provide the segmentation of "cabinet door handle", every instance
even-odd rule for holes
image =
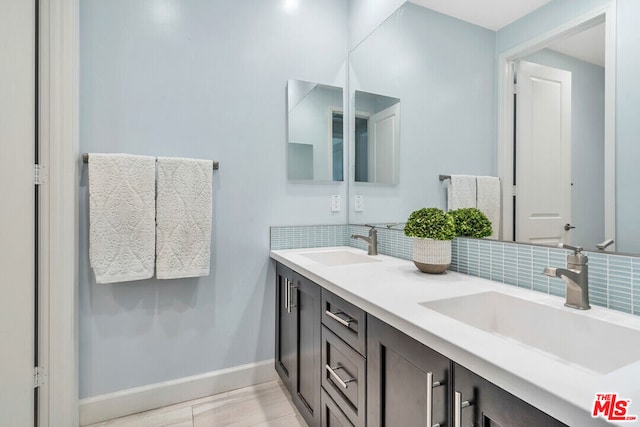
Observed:
[[[284,300],[284,304],[285,308],[289,314],[291,312],[289,304],[290,298],[289,300],[290,288],[290,282],[288,278],[285,278]]]
[[[291,312],[291,308],[293,308],[297,307],[297,304],[292,304],[292,289],[296,289],[300,286],[296,285],[291,284],[294,282],[290,282],[289,285],[289,299],[288,303],[289,309],[289,313]]]
[[[355,379],[354,378],[350,378],[346,380],[342,380],[337,374],[335,370],[343,369],[343,367],[339,366],[333,367],[333,368],[328,365],[325,365],[326,370],[327,370],[332,378],[334,378],[342,388],[347,389],[348,387],[348,383],[355,381]]]
[[[470,400],[462,401],[462,394],[456,390],[454,400],[454,427],[461,427],[462,423],[462,409],[470,406],[473,404]]]
[[[440,423],[433,424],[433,389],[445,384],[439,381],[435,382],[433,380],[433,373],[428,371],[427,376],[427,413],[426,418],[427,418],[426,422],[428,427],[440,427]]]
[[[329,310],[326,310],[325,313],[326,315],[339,323],[344,326],[348,328],[350,328],[351,323],[355,320],[349,316],[346,320],[338,316],[338,314],[345,314],[344,312],[340,311],[334,313]]]

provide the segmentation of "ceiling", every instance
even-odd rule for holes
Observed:
[[[552,0],[410,0],[411,2],[447,15],[469,22],[482,27],[496,31],[531,12]]]
[[[605,67],[605,23],[603,23],[585,30],[575,35],[551,43],[548,48],[563,54],[594,64]]]
[[[410,0],[411,2],[430,9],[462,20],[491,30],[496,31],[539,8],[552,0]],[[605,65],[605,27],[603,23],[572,36],[554,42],[548,46],[549,49],[601,66]]]

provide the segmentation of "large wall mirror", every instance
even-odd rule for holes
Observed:
[[[616,19],[603,3],[600,13],[589,17],[587,6],[575,4],[575,14],[565,10],[557,12],[566,15],[556,26],[566,22],[563,29],[543,43],[540,36],[554,29],[536,18],[535,24],[522,26],[515,31],[497,32],[479,27],[409,2],[405,3],[351,52],[349,80],[351,90],[390,94],[402,100],[402,119],[400,126],[402,145],[398,160],[398,185],[391,187],[364,187],[354,175],[350,181],[350,203],[356,194],[364,197],[364,212],[356,212],[351,202],[348,220],[353,223],[373,222],[384,223],[404,222],[411,211],[424,206],[446,207],[446,184],[438,180],[438,174],[508,176],[502,183],[504,202],[515,194],[524,203],[523,191],[531,192],[530,210],[521,204],[515,217],[524,224],[533,220],[555,222],[559,230],[532,237],[526,234],[522,225],[512,222],[504,225],[510,230],[516,230],[516,241],[545,244],[560,240],[595,250],[597,245],[611,239],[620,241],[606,249],[627,253],[640,253],[640,243],[623,242],[625,236],[637,232],[637,225],[624,219],[630,214],[614,209],[621,190],[635,184],[618,177],[637,176],[636,172],[624,170],[615,154],[616,127],[607,124],[621,98],[611,94],[615,87],[608,78],[619,73],[606,62],[614,56],[605,48],[613,40],[606,23]],[[498,86],[500,67],[495,57],[527,40],[537,41],[518,52],[512,52],[509,59],[516,78],[523,82],[531,76],[537,83],[532,103],[521,111],[547,123],[527,122],[522,114],[518,116],[520,139],[533,138],[546,144],[533,143],[533,152],[522,144],[518,150],[505,151],[500,141],[502,129],[499,104],[503,88]],[[570,97],[561,103],[569,107],[568,120],[558,126],[559,115],[549,115],[550,107],[541,103],[545,97],[557,100],[560,94],[550,92],[538,72],[550,69],[560,70],[559,75],[569,76]],[[516,184],[529,180],[531,189],[520,187],[513,191],[513,175],[503,175],[501,169],[512,169],[514,154],[517,168]],[[551,124],[568,132],[567,149],[558,148]],[[514,212],[505,204],[507,222]],[[512,240],[513,234],[503,233],[505,240]],[[356,128],[357,112],[351,125]],[[562,207],[569,215],[559,214]],[[617,188],[611,185],[617,178]]]
[[[606,143],[605,131],[607,118],[606,100],[606,24],[604,15],[600,15],[531,48],[524,45],[521,51],[507,55],[510,72],[506,79],[516,81],[516,96],[501,104],[500,114],[512,118],[505,124],[512,135],[506,145],[514,148],[505,169],[514,172],[506,175],[516,183],[517,195],[504,200],[504,214],[507,218],[504,237],[516,241],[537,244],[568,243],[594,249],[615,238],[614,215],[607,215],[605,196],[608,190],[615,192],[614,188],[607,189],[607,177],[614,173],[604,160],[609,156],[614,157],[611,144]],[[504,143],[499,147],[502,152],[509,152]],[[608,126],[615,126],[612,119]]]
[[[439,174],[459,174],[489,175],[495,170],[495,37],[494,32],[448,17],[412,3],[406,3],[349,53],[349,84],[351,104],[354,112],[350,118],[351,136],[365,131],[360,116],[366,103],[377,103],[384,109],[399,107],[401,118],[396,123],[400,140],[395,149],[387,149],[384,159],[396,167],[394,185],[372,184],[369,176],[362,176],[360,166],[368,156],[359,156],[359,136],[355,138],[355,150],[351,149],[351,165],[349,222],[354,223],[404,222],[412,210],[427,206],[445,206],[446,200]],[[362,196],[362,210],[355,211],[354,196]],[[392,127],[387,125],[388,134]]]
[[[298,80],[289,80],[287,86],[288,133],[287,148],[288,179],[294,181],[343,181],[344,126],[343,93],[343,88]]]

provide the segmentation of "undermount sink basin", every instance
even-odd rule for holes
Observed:
[[[478,294],[420,303],[420,305],[445,315],[473,327],[550,354],[566,362],[572,363],[602,374],[608,373],[634,362],[640,360],[640,331],[572,312],[567,309],[554,307],[497,292],[485,292]]]
[[[380,260],[372,256],[356,253],[344,250],[336,250],[334,251],[325,251],[305,253],[301,254],[303,256],[327,266],[339,266],[355,264],[380,262]]]

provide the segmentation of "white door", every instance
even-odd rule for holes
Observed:
[[[34,422],[34,395],[33,378],[34,356],[34,198],[33,166],[34,162],[34,131],[35,91],[34,2],[22,0],[3,0],[0,5],[0,342],[0,426],[32,426]]]
[[[396,168],[397,168],[395,156],[397,152],[396,148],[399,140],[399,121],[400,103],[397,103],[392,106],[370,116],[368,122],[369,182],[388,183],[396,183]]]
[[[544,244],[570,243],[570,232],[565,230],[565,224],[571,223],[571,72],[522,61],[518,65],[517,77],[516,160],[516,241]]]

